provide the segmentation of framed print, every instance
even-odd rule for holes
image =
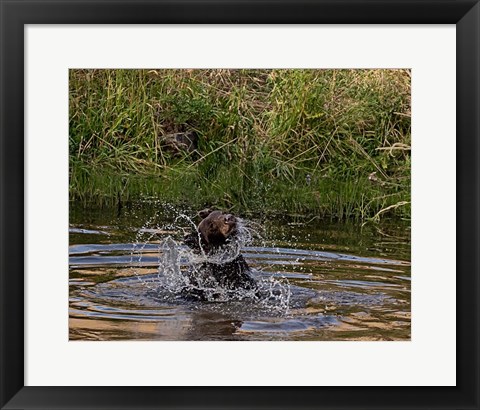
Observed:
[[[1,408],[433,408],[478,409],[478,219],[479,5],[477,1],[389,2],[333,2],[322,1],[130,2],[2,2],[1,222],[2,226]]]

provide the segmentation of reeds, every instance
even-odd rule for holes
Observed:
[[[70,200],[84,204],[105,206],[152,197],[168,202],[187,204],[192,207],[212,205],[243,212],[309,214],[339,218],[369,218],[390,215],[410,217],[410,70],[287,70],[70,70]],[[198,134],[198,149],[194,156],[186,152],[174,155],[161,146],[160,137],[165,134],[192,130]]]

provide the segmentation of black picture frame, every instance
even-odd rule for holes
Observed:
[[[0,408],[5,409],[115,408],[120,409],[140,408],[269,409],[300,408],[341,409],[479,409],[479,257],[479,143],[480,11],[479,0],[389,0],[276,0],[240,1],[190,0],[96,1],[0,0],[1,30],[1,130],[0,149],[1,161],[0,198],[1,222],[0,283],[1,298],[0,365]],[[29,24],[87,24],[153,24],[190,23],[256,24],[456,24],[457,58],[457,129],[456,162],[457,216],[457,387],[32,387],[24,386],[24,242],[24,103],[24,25]]]

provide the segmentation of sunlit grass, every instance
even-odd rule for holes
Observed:
[[[410,216],[410,72],[406,70],[70,70],[70,201],[107,206],[149,197],[196,206],[213,205],[243,212],[316,214],[321,216],[364,219],[389,215]],[[165,133],[195,130],[199,137],[198,155],[174,157],[160,146],[158,137]]]

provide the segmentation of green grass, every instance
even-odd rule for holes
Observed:
[[[410,72],[406,70],[70,70],[70,200],[88,206],[107,206],[154,197],[163,201],[195,207],[213,205],[241,212],[311,214],[341,219],[346,218],[368,219],[393,215],[408,218],[410,213]],[[194,129],[199,137],[198,156],[173,156],[160,145],[158,137],[164,134]],[[368,178],[375,171],[375,182]]]

